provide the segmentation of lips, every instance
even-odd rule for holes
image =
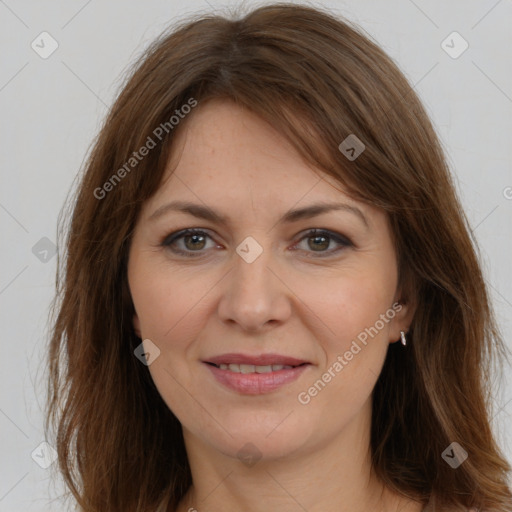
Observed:
[[[213,365],[217,368],[219,368],[222,370],[228,370],[232,372],[245,374],[258,373],[267,373],[296,368],[296,366],[286,365],[260,365],[238,364],[221,364],[219,365]]]
[[[299,378],[311,365],[308,361],[288,356],[277,354],[261,354],[257,356],[231,353],[212,357],[202,361],[217,381],[233,391],[247,395],[258,395],[275,391],[285,385]]]
[[[221,365],[241,365],[262,366],[271,366],[275,365],[296,367],[308,363],[308,361],[288,356],[270,353],[254,356],[236,353],[229,353],[205,359],[204,362],[212,364],[218,367]]]
[[[277,370],[272,369],[268,372],[268,366],[264,367],[248,365],[248,371],[238,371],[230,369],[231,363],[228,368],[224,369],[211,363],[203,363],[213,376],[216,381],[232,391],[245,395],[259,395],[276,391],[282,387],[296,380],[306,371],[312,366],[307,363],[302,364],[298,366],[276,366]],[[266,370],[262,372],[257,371],[261,368]],[[254,367],[256,371],[250,371]]]

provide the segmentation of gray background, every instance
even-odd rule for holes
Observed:
[[[33,459],[47,461],[52,451],[43,445],[42,414],[45,389],[43,362],[45,351],[48,306],[53,295],[56,258],[52,253],[57,216],[102,120],[118,89],[123,71],[168,24],[188,13],[237,4],[197,0],[100,1],[96,0],[40,1],[0,0],[0,60],[1,157],[0,222],[2,237],[0,285],[0,310],[2,330],[2,356],[0,360],[0,511],[66,511],[64,503],[52,502],[61,485],[50,485],[50,469],[41,468]],[[464,206],[481,249],[483,263],[499,321],[508,346],[512,348],[512,296],[511,273],[512,231],[512,173],[511,169],[512,55],[512,4],[510,0],[450,1],[393,0],[381,2],[367,0],[325,1],[321,3],[361,25],[395,59],[422,98],[444,144]],[[508,458],[512,461],[512,373],[508,367],[506,385],[496,392],[493,425]],[[58,49],[45,60],[30,46],[38,43],[40,52],[50,49],[50,40],[37,37],[45,30],[58,42]],[[460,40],[449,38],[451,57],[440,45],[455,30],[470,44],[466,52],[453,58],[463,47]]]

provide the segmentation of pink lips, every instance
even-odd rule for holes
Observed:
[[[275,390],[286,384],[295,380],[311,365],[306,361],[295,358],[276,354],[264,354],[257,356],[253,356],[231,353],[213,357],[203,361],[216,379],[220,383],[233,390],[244,394],[255,395],[267,393]],[[273,365],[293,366],[293,368],[277,370],[265,373],[251,373],[245,374],[218,368],[222,364],[230,364],[262,366]]]
[[[272,365],[297,366],[309,362],[295,358],[272,353],[253,356],[236,353],[228,353],[225,354],[209,358],[203,362],[212,363],[216,365],[225,364],[243,364],[263,366],[264,365]]]

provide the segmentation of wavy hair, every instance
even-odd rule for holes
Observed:
[[[187,119],[173,127],[168,120],[193,97],[198,106],[212,98],[227,98],[259,115],[286,136],[305,160],[339,181],[353,197],[384,210],[388,216],[398,257],[399,282],[417,307],[409,332],[407,350],[392,343],[374,390],[371,447],[373,468],[385,485],[401,494],[444,506],[473,507],[487,511],[512,511],[512,495],[508,482],[511,469],[497,445],[491,426],[493,380],[508,355],[493,312],[474,237],[461,206],[440,142],[421,102],[396,64],[357,26],[320,8],[283,2],[255,8],[242,16],[194,15],[179,22],[150,45],[132,67],[85,161],[77,188],[59,219],[59,237],[65,237],[59,256],[48,353],[48,392],[45,430],[50,441],[54,430],[59,471],[81,511],[92,512],[146,512],[160,507],[172,512],[192,483],[180,423],[158,393],[147,368],[133,354],[140,341],[132,330],[133,305],[127,283],[127,254],[141,206],[159,188],[176,133],[187,123]],[[470,455],[456,471],[442,459],[443,451],[456,440]],[[351,133],[365,143],[365,151],[350,162],[338,147]],[[127,166],[136,151],[148,143],[149,137],[157,144],[141,159]]]

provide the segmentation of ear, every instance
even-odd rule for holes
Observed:
[[[396,314],[390,324],[389,335],[389,343],[400,341],[400,332],[403,331],[407,334],[412,323],[417,307],[416,295],[410,292],[404,294],[400,289],[395,297],[395,300],[392,307]]]
[[[133,318],[133,324],[134,330],[137,336],[142,339],[141,335],[140,324],[140,322],[137,313],[134,313]]]

